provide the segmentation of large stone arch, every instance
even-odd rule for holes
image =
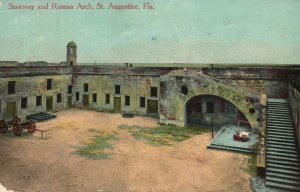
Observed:
[[[227,102],[233,105],[237,110],[235,116],[229,118],[231,119],[235,119],[235,122],[237,122],[237,117],[240,115],[237,113],[241,112],[243,116],[245,116],[243,112],[240,110],[239,106],[236,106],[235,104],[228,100],[223,97],[221,97],[217,95],[202,94],[200,95],[193,96],[189,98],[188,98],[186,102],[185,103],[184,120],[185,120],[184,124],[186,125],[189,123],[187,122],[188,116],[187,112],[188,108],[188,104],[193,101],[195,102],[199,101],[199,98],[201,98],[201,107],[205,106],[205,102],[204,104],[202,100],[204,98],[211,98],[215,101],[216,99],[220,102],[225,101],[223,102]],[[215,112],[213,115],[214,117],[216,114],[216,113],[220,113],[220,109],[216,110],[218,107],[215,106]],[[225,114],[226,114],[225,109],[226,111],[225,105],[222,113]],[[246,117],[245,117],[250,125],[252,128],[253,126]],[[206,112],[205,111],[204,112],[202,107],[201,114],[204,115],[202,114]],[[226,120],[225,119],[227,118],[223,118],[225,123]],[[224,103],[223,103],[224,105],[226,104]],[[209,100],[211,99],[207,99]],[[215,104],[217,104],[216,102]],[[219,104],[221,103],[217,103]],[[226,117],[228,117],[227,115]]]
[[[248,120],[252,128],[257,129],[261,126],[261,110],[262,112],[261,103],[261,96],[258,94],[230,84],[195,71],[189,70],[175,70],[161,77],[161,84],[160,113],[160,123],[173,124],[180,126],[185,126],[186,124],[185,109],[187,101],[196,96],[201,95],[213,95],[224,99],[230,102],[240,110]],[[181,88],[185,86],[184,90]]]

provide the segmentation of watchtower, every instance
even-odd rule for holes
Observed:
[[[75,42],[72,41],[68,43],[67,46],[67,65],[72,66],[76,65],[77,63],[77,44],[76,46]]]

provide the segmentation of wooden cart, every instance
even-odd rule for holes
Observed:
[[[7,129],[12,128],[13,130],[14,135],[18,136],[22,135],[23,129],[28,129],[26,130],[30,133],[32,133],[36,130],[36,126],[34,121],[33,120],[29,120],[21,121],[21,119],[17,117],[12,118],[14,119],[8,121],[2,120],[0,122],[0,133],[4,134],[9,130]]]

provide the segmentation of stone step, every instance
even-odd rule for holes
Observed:
[[[278,132],[293,133],[294,135],[294,129],[291,127],[286,127],[278,126],[268,125],[267,128],[268,132],[269,130]]]
[[[290,170],[296,171],[300,172],[300,170],[299,166],[285,165],[278,164],[274,163],[267,163],[267,167],[272,168],[276,168]]]
[[[267,101],[267,103],[289,103],[288,99],[282,99],[272,98],[268,98]]]
[[[274,188],[285,189],[289,191],[295,191],[299,192],[300,191],[300,187],[291,185],[278,183],[269,181],[266,181],[266,186],[272,187]]]
[[[291,113],[283,113],[279,112],[281,113],[277,112],[268,112],[267,114],[267,118],[270,117],[278,117],[279,118],[284,117],[284,118],[291,115]]]
[[[269,104],[271,103],[272,104],[289,104],[289,101],[285,99],[280,99],[280,101],[277,100],[279,99],[272,100],[274,99],[270,98],[267,100],[268,105]]]
[[[267,107],[272,106],[278,106],[289,107],[291,106],[287,103],[267,103]]]
[[[232,147],[230,145],[230,147],[212,144],[211,144],[206,147],[209,149],[214,149],[221,150],[230,151],[242,153],[253,154],[257,154],[257,150],[245,148],[243,149],[244,148]]]
[[[290,118],[289,120],[278,117],[271,119],[273,118],[267,118],[266,122],[269,123],[267,122],[278,123],[279,121],[280,125],[284,123],[288,124],[292,124],[293,122],[292,118],[291,120]]]
[[[292,122],[292,121],[291,117],[283,117],[285,116],[281,117],[278,117],[274,116],[276,117],[272,116],[268,116],[267,119],[267,121],[273,121],[271,122],[279,121]]]
[[[283,150],[292,151],[296,151],[297,154],[297,150],[296,145],[294,146],[288,146],[276,145],[268,144],[267,146],[267,150]]]
[[[287,102],[283,103],[273,102],[267,102],[267,106],[272,105],[278,105],[289,106],[289,103]]]
[[[294,135],[294,131],[293,130],[289,130],[279,129],[269,128],[271,129],[267,129],[267,134],[270,134],[268,133],[273,134],[271,133],[276,134],[278,134],[282,135],[286,134],[290,135]]]
[[[284,144],[288,144],[287,145],[291,144],[295,145],[295,140],[294,139],[292,140],[288,140],[280,138],[273,138],[267,137],[267,142],[270,141],[274,141],[280,143],[282,144],[280,145]]]
[[[282,99],[272,98],[268,98],[267,101],[269,103],[289,103],[288,99]]]
[[[267,111],[271,111],[280,112],[278,113],[283,112],[290,112],[290,108],[278,107],[269,107],[268,106]]]
[[[281,102],[276,101],[274,102],[268,99],[267,104],[279,104],[277,105],[285,104],[289,105],[289,104],[288,100],[284,100]]]
[[[290,108],[289,107],[281,106],[269,106],[268,105],[267,110],[271,110],[280,112],[285,111],[290,111]]]
[[[300,177],[291,175],[279,174],[275,173],[271,173],[267,172],[266,175],[268,177],[273,177],[286,179],[300,181]]]
[[[278,106],[289,107],[291,106],[287,103],[267,103],[267,107],[272,106]]]
[[[299,163],[299,159],[297,158],[286,157],[271,155],[269,154],[268,156],[268,153],[266,158],[268,159],[269,158],[271,160],[282,161],[286,161],[290,162]]]
[[[286,118],[286,117],[291,115],[291,113],[290,112],[286,113],[288,112],[268,112],[267,114],[267,118],[270,117],[276,117],[281,118],[282,117]]]
[[[276,149],[281,149],[286,150],[297,151],[296,145],[292,146],[281,145],[273,144],[269,144],[268,142],[267,146],[267,150],[271,148],[271,149],[275,148]]]
[[[292,110],[288,107],[284,108],[286,107],[267,107],[266,110],[270,112],[274,112],[278,113],[285,112],[289,112]]]
[[[290,125],[282,125],[284,124],[280,125],[273,123],[271,123],[271,124],[267,122],[267,128],[280,129],[291,131],[294,131],[294,128]]]
[[[300,186],[297,181],[290,181],[286,179],[272,178],[267,178],[266,181],[266,185],[270,187],[273,187],[283,189],[288,189],[289,191],[293,190],[291,191],[300,191]]]
[[[288,105],[269,105],[268,104],[267,109],[270,109],[283,110],[281,109],[285,110],[289,110],[290,108],[290,106]]]
[[[294,133],[294,128],[292,126],[288,125],[277,125],[273,124],[271,125],[267,123],[267,130],[271,130],[269,129],[277,131],[282,131],[287,132],[285,131],[292,132]]]
[[[267,108],[272,107],[281,107],[288,108],[291,106],[288,104],[278,104],[268,103],[267,106]]]
[[[274,147],[267,146],[267,151],[274,152],[286,153],[291,154],[298,154],[296,148],[292,149],[288,150],[290,149],[285,149]]]
[[[276,156],[284,157],[295,158],[297,160],[299,160],[299,157],[297,153],[295,154],[284,153],[271,151],[267,151],[267,156],[270,155],[275,155],[273,156],[277,155]]]
[[[267,114],[267,118],[270,116],[276,115],[278,117],[283,116],[284,117],[292,115],[291,114],[291,113],[277,112],[268,112]]]
[[[275,113],[271,112],[273,113],[268,113],[267,115],[267,119],[270,115],[272,117],[276,117],[281,118],[281,116],[284,117],[292,115],[289,113],[276,113],[278,112]],[[278,116],[273,116],[276,115]]]
[[[285,102],[267,102],[268,105],[288,105],[289,107],[289,102],[287,101]]]
[[[287,100],[283,100],[279,102],[277,101],[270,101],[273,99],[268,99],[267,104],[289,104],[289,101]]]
[[[267,109],[267,114],[269,115],[270,114],[283,115],[283,116],[290,115],[291,111],[289,110],[284,110],[280,111],[271,109]]]
[[[266,169],[268,172],[279,173],[281,174],[295,176],[300,177],[300,173],[299,171],[289,170],[277,168],[269,168],[267,167]]]
[[[267,176],[266,179],[268,181],[270,181],[278,183],[289,184],[291,185],[300,187],[300,181],[287,179],[285,178],[280,178]]]
[[[270,144],[281,146],[282,146],[296,147],[296,144],[294,143],[288,143],[285,141],[281,142],[283,141],[269,140],[267,138],[267,145]]]
[[[273,123],[269,124],[267,121],[267,130],[272,129],[272,130],[276,130],[280,131],[280,130],[293,132],[294,134],[294,128],[290,125],[280,125]]]
[[[268,118],[267,116],[267,121],[278,122],[276,121],[282,122],[280,121],[288,122],[292,122],[294,121],[290,118],[283,117],[279,117],[269,116]]]
[[[270,163],[279,165],[288,166],[294,167],[293,166],[295,167],[299,167],[299,163],[295,162],[291,162],[283,161],[279,160],[281,161],[277,160],[270,159],[266,161],[266,166],[269,162]]]
[[[278,146],[274,148],[280,148],[291,147],[296,148],[297,146],[296,142],[290,142],[292,143],[284,141],[273,140],[268,138],[267,141],[267,146],[271,146],[270,145],[274,147],[275,146],[277,145]]]
[[[287,123],[285,124],[290,123],[290,124],[294,121],[290,120],[286,120],[278,118],[274,119],[271,119],[267,118],[267,124],[268,122],[279,123],[280,124]]]
[[[290,136],[294,138],[294,134],[289,132],[288,133],[284,131],[285,132],[280,132],[271,130],[267,130],[267,135],[270,136],[277,135],[282,136],[282,135],[286,136]]]
[[[293,122],[292,118],[288,117],[280,117],[272,116],[268,116],[267,119],[267,121],[273,121],[271,122],[277,121],[292,122]]]
[[[277,138],[286,139],[287,141],[295,139],[294,136],[295,135],[283,135],[285,134],[280,135],[276,134],[272,134],[268,133],[267,136],[269,138]]]
[[[288,127],[292,127],[292,122],[278,121],[268,121],[267,119],[267,125],[275,125]]]

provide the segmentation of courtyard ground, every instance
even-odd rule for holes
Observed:
[[[122,118],[120,114],[103,113],[73,109],[57,113],[57,119],[37,124],[38,129],[46,130],[45,139],[40,139],[40,132],[35,132],[33,136],[27,135],[18,138],[14,136],[0,135],[0,182],[6,187],[15,191],[29,192],[68,191],[72,192],[93,191],[111,192],[134,191],[183,191],[187,192],[192,191],[233,191],[250,191],[250,174],[245,171],[248,164],[248,156],[224,151],[210,150],[206,148],[211,138],[211,133],[203,133],[169,146],[154,146],[133,137],[128,129],[120,129],[118,125],[136,125],[142,127],[156,127],[158,122],[154,119],[141,117],[127,118]],[[112,156],[107,159],[89,159],[75,153],[79,146],[85,145],[101,132],[108,135],[112,134],[117,138],[113,141],[113,148],[110,149]]]

